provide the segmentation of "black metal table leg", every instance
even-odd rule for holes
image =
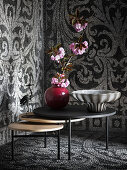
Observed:
[[[58,130],[58,160],[60,160],[60,130]]]
[[[12,160],[14,160],[14,133],[13,129],[11,133],[12,143],[11,141],[12,145]]]
[[[106,150],[108,150],[108,141],[109,133],[108,130],[109,132],[108,125],[109,117],[106,117]]]
[[[69,119],[69,130],[68,143],[68,160],[71,160],[71,119]]]
[[[44,141],[44,148],[48,147],[47,146],[47,132],[45,132]]]
[[[65,121],[65,128],[67,131],[68,127],[68,123],[66,119]]]

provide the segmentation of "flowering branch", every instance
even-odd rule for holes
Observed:
[[[56,61],[58,65],[59,63],[60,65],[62,74],[57,72],[57,73],[52,79],[51,84],[55,85],[59,87],[67,87],[70,83],[68,79],[66,78],[65,73],[67,71],[71,71],[72,69],[72,63],[70,62],[73,57],[77,55],[81,55],[86,52],[86,50],[88,47],[88,42],[86,41],[82,42],[84,33],[86,28],[88,24],[85,20],[84,17],[79,17],[79,13],[78,9],[77,9],[74,15],[70,15],[70,20],[71,24],[77,32],[79,32],[83,31],[83,33],[79,38],[77,42],[74,42],[68,46],[72,52],[74,52],[69,55],[65,55],[65,51],[63,47],[61,47],[61,44],[56,45],[56,46],[51,48],[48,52],[48,53],[50,56],[51,60]]]
[[[63,68],[63,72],[64,74],[66,70],[67,71],[67,67],[72,67],[72,63],[70,63],[71,60],[74,55],[72,55],[68,61],[64,66]],[[71,71],[71,68],[68,68],[69,70],[68,71]]]

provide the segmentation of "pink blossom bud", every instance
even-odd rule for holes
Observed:
[[[62,74],[61,73],[61,77],[64,77],[66,75]]]
[[[55,60],[55,58],[52,54],[51,59],[51,60]]]
[[[83,50],[78,49],[77,51],[78,55],[82,55],[83,54]]]
[[[59,50],[59,54],[63,56],[64,58],[65,52],[64,48],[60,47]]]
[[[65,81],[65,79],[62,79],[61,82],[64,83]]]
[[[88,43],[89,42],[85,41],[82,43],[87,47],[88,47]]]
[[[58,84],[58,79],[53,77],[51,83],[52,84]]]
[[[61,86],[62,87],[66,88],[66,84],[64,83],[62,83]]]
[[[67,79],[65,83],[66,84],[66,88],[70,83],[68,79]]]
[[[83,27],[82,25],[83,29],[85,29],[87,27],[88,23],[84,23]]]
[[[69,45],[69,47],[73,52],[75,45],[75,43],[73,43]]]
[[[57,62],[60,58],[60,56],[58,55],[57,56],[56,54],[55,59]]]
[[[83,29],[82,25],[80,23],[76,23],[74,26],[75,30],[78,32],[82,31]]]

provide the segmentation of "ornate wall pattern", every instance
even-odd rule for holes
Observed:
[[[25,95],[30,93],[28,88],[26,85],[32,82],[33,86],[32,87],[33,97],[30,102],[30,109],[33,109],[34,107],[41,106],[42,102],[43,83],[43,50],[42,46],[43,46],[43,2],[42,0],[0,0],[0,91],[3,91],[3,93],[0,92],[0,105],[1,103],[0,112],[0,144],[4,143],[8,141],[9,133],[7,127],[9,123],[17,119],[19,114],[24,111],[27,111],[27,108],[20,105],[20,99]]]
[[[86,34],[84,38],[88,40],[89,44],[89,48],[88,53],[73,59],[74,69],[69,75],[69,79],[71,83],[69,87],[70,92],[77,89],[106,89],[117,90],[122,93],[122,97],[117,101],[113,104],[108,105],[111,107],[115,107],[117,111],[117,115],[110,119],[110,128],[113,130],[119,130],[126,131],[127,111],[127,83],[126,79],[127,73],[127,0],[121,0],[82,0],[46,0],[45,3],[45,49],[55,45],[58,43],[62,43],[64,48],[68,51],[68,45],[72,43],[75,37],[79,37],[79,33],[75,33],[69,23],[69,14],[74,13],[76,8],[79,8],[80,12],[84,15],[89,22],[88,26],[86,30]],[[55,68],[53,64],[50,60],[46,54],[45,59],[45,77],[47,82],[45,85],[45,89],[50,86],[51,77],[52,77],[55,71]],[[105,120],[96,119],[94,120],[87,120],[85,124],[83,124],[83,129],[98,130],[104,129],[105,125]],[[70,104],[79,104],[71,98]]]

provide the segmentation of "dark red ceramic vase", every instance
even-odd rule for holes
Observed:
[[[59,109],[64,107],[68,104],[69,100],[69,92],[66,88],[60,87],[58,87],[54,85],[52,86],[45,91],[45,101],[48,106],[54,109]]]

